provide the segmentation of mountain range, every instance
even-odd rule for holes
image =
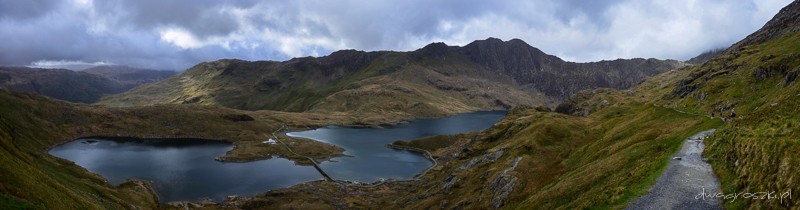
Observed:
[[[75,71],[64,69],[49,69],[22,67],[0,67],[0,87],[16,91],[29,92],[47,96],[54,98],[72,102],[89,103],[93,103],[97,101],[102,97],[106,95],[121,93],[139,85],[164,79],[177,73],[173,71],[163,71],[135,68],[124,66],[98,66],[81,71]]]
[[[651,59],[635,59],[581,63],[566,62],[517,40],[483,39],[462,47],[434,43],[412,52],[364,52],[346,49],[323,57],[296,58],[285,62],[226,60],[202,63],[162,81],[142,85],[123,93],[102,98],[103,106],[67,103],[31,94],[0,90],[0,208],[77,209],[167,208],[252,209],[305,208],[309,209],[398,208],[423,209],[549,209],[624,208],[634,199],[648,192],[689,135],[714,128],[716,132],[707,139],[703,157],[712,167],[724,194],[772,192],[800,190],[800,86],[796,80],[800,72],[800,1],[793,1],[760,29],[725,50],[698,60],[696,65]],[[433,116],[472,110],[511,108],[507,116],[487,130],[471,133],[431,137],[394,143],[428,151],[438,164],[424,175],[413,180],[362,186],[319,180],[250,196],[230,197],[221,203],[196,202],[178,206],[160,206],[150,183],[134,180],[112,187],[100,177],[70,162],[45,153],[51,146],[83,136],[123,135],[137,132],[166,137],[196,136],[227,139],[237,144],[229,154],[280,155],[260,141],[282,125],[296,129],[333,124],[351,125],[360,121],[359,117],[397,114],[403,117]],[[728,199],[721,203],[730,209],[798,209],[799,199]],[[724,122],[718,117],[729,117],[736,112],[735,119]],[[558,111],[528,105],[549,105]],[[8,75],[0,80],[17,81]]]
[[[651,59],[623,59],[586,63],[567,62],[555,56],[549,55],[519,39],[504,41],[494,38],[472,42],[462,47],[433,43],[412,52],[395,52],[389,51],[367,52],[352,50],[337,51],[327,56],[295,58],[284,62],[268,61],[247,61],[228,59],[201,63],[180,74],[165,80],[141,86],[124,93],[104,98],[99,104],[118,106],[133,106],[159,104],[180,104],[193,103],[247,110],[272,110],[302,112],[392,113],[408,117],[433,117],[478,110],[509,109],[517,105],[544,106],[553,107],[580,90],[595,88],[628,88],[651,76],[686,65],[678,61]]]

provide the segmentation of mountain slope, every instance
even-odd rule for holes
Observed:
[[[703,65],[692,69],[660,103],[670,106],[681,107],[689,111],[705,115],[728,116],[735,112],[734,122],[723,125],[707,143],[707,152],[710,162],[721,179],[724,193],[757,192],[793,193],[792,198],[797,197],[797,189],[800,189],[800,176],[796,175],[800,165],[800,119],[800,88],[797,79],[800,74],[800,33],[796,29],[800,27],[800,2],[795,1],[785,8],[760,30],[730,48],[726,52]],[[762,200],[744,199],[724,203],[731,208],[763,207],[770,208],[798,208],[800,204],[797,199],[785,200],[768,199]]]
[[[800,33],[786,29],[797,28],[800,24],[772,24],[779,20],[800,20],[800,3],[794,1],[763,28],[704,64],[665,72],[627,90],[617,91],[608,89],[582,91],[559,110],[584,117],[570,116],[518,108],[491,128],[477,134],[433,137],[400,144],[431,150],[440,165],[414,183],[388,183],[378,187],[345,186],[321,182],[304,184],[245,199],[232,200],[227,203],[245,208],[260,207],[289,207],[295,205],[317,206],[321,208],[374,208],[378,206],[397,206],[427,209],[484,209],[489,208],[546,209],[623,208],[631,199],[643,194],[651,187],[686,137],[705,129],[716,127],[717,131],[707,140],[704,154],[719,177],[725,195],[739,195],[738,199],[727,198],[721,202],[729,209],[797,209],[800,205],[797,199],[800,177],[797,172],[800,168],[800,86],[797,81],[800,70]],[[761,193],[773,193],[766,199],[743,198],[741,193]],[[733,122],[723,123],[719,115],[727,117],[736,112]],[[447,142],[449,146],[431,143],[436,140]]]
[[[684,65],[676,61],[664,61],[653,59],[637,59],[579,63],[566,62],[554,56],[548,55],[518,39],[507,41],[492,38],[473,42],[463,47],[449,46],[442,43],[434,43],[412,52],[366,52],[351,50],[336,51],[329,56],[296,58],[285,62],[261,61],[222,60],[198,64],[181,74],[163,81],[139,87],[125,93],[104,98],[100,103],[117,106],[128,106],[171,103],[196,103],[251,110],[267,109],[289,111],[354,112],[387,113],[406,114],[412,117],[429,117],[485,109],[506,109],[518,105],[554,105],[580,90],[600,87],[627,88],[647,77]]]
[[[47,69],[20,67],[0,67],[0,87],[16,91],[34,93],[71,102],[90,103],[96,102],[102,97],[106,95],[120,93],[142,84],[158,81],[174,74],[176,72],[166,71],[159,71],[133,68],[121,66],[102,66],[80,71],[75,71],[64,69]]]
[[[712,127],[719,128],[707,142],[706,156],[721,179],[724,193],[783,192],[800,189],[800,178],[797,174],[800,164],[800,121],[800,86],[797,81],[800,70],[800,32],[786,32],[768,39],[732,47],[704,64],[665,72],[650,78],[628,90],[586,90],[570,100],[565,112],[587,117],[574,116],[518,107],[490,129],[479,133],[433,137],[403,144],[430,150],[439,165],[418,180],[363,186],[321,181],[307,183],[254,196],[228,199],[225,207],[256,208],[306,207],[329,208],[468,208],[481,209],[492,208],[545,209],[622,208],[632,199],[646,192],[687,136]],[[200,64],[205,66],[172,78],[177,84],[177,93],[198,93],[197,98],[185,102],[201,102],[219,97],[238,99],[235,95],[209,95],[222,87],[230,87],[223,92],[252,91],[247,76],[261,76],[265,92],[287,100],[280,106],[319,109],[333,106],[296,102],[299,93],[324,93],[315,100],[333,101],[350,96],[341,90],[360,91],[391,96],[397,91],[409,94],[422,93],[432,85],[438,90],[459,91],[459,83],[446,83],[456,71],[479,81],[505,81],[505,71],[514,72],[520,69],[546,69],[544,65],[520,62],[510,65],[489,55],[471,57],[464,53],[450,54],[453,47],[445,46],[444,50],[416,51],[424,55],[389,52],[364,53],[354,52],[353,57],[370,64],[348,63],[370,71],[354,71],[342,64],[319,58],[301,58],[286,62],[247,62],[231,60]],[[142,201],[98,183],[100,179],[43,153],[42,149],[64,139],[62,131],[75,132],[80,129],[103,129],[103,122],[121,123],[115,119],[129,119],[146,128],[168,133],[163,125],[176,124],[182,126],[181,132],[201,132],[222,125],[227,129],[242,127],[237,124],[212,121],[200,128],[190,123],[204,122],[192,109],[217,109],[210,106],[171,106],[126,108],[128,115],[145,111],[158,120],[144,120],[140,117],[116,116],[117,111],[90,112],[88,106],[64,111],[70,105],[23,94],[11,94],[0,92],[1,130],[3,157],[0,202],[3,206],[39,205],[54,208],[115,208],[123,205],[106,202],[148,204],[154,201]],[[795,199],[769,200],[740,199],[723,201],[731,209],[759,209],[799,208],[796,192],[792,192]],[[800,4],[796,0],[775,17],[798,19]],[[309,88],[290,96],[271,91],[269,87],[287,90]],[[735,110],[736,116],[731,124],[710,116],[729,115]],[[406,67],[403,61],[414,56],[424,57],[429,60],[414,60],[414,68]],[[778,31],[796,26],[779,25],[775,28],[765,26],[762,31]],[[284,79],[301,82],[270,81],[271,76],[285,74]],[[437,76],[448,79],[426,86],[424,82]],[[403,64],[397,69],[385,69],[383,64]],[[326,65],[330,71],[300,72],[319,68]],[[424,143],[443,139],[447,146]],[[136,192],[137,198],[147,198],[148,193]],[[218,83],[194,81],[206,77]],[[221,109],[228,113],[239,113],[244,111]],[[444,65],[441,60],[459,60]],[[352,97],[360,97],[363,92],[353,92]],[[334,104],[346,106],[349,99]],[[217,116],[215,111],[200,117]],[[273,70],[290,65],[290,70]],[[109,205],[96,206],[92,202]]]
[[[696,65],[700,65],[717,56],[726,50],[725,48],[721,48],[717,49],[712,49],[704,52],[684,62],[686,63]]]
[[[82,70],[80,71],[92,74],[97,75],[117,81],[123,86],[123,89],[128,90],[137,86],[162,80],[174,75],[178,72],[173,71],[161,70],[143,69],[120,65],[107,65],[103,66],[98,66]]]
[[[633,88],[635,93],[650,92],[650,104],[675,109],[702,117],[712,117],[721,122],[720,116],[728,118],[735,113],[732,122],[725,123],[707,140],[704,155],[720,178],[723,192],[728,195],[740,193],[773,193],[773,199],[726,199],[721,202],[731,209],[759,208],[772,209],[786,208],[795,209],[800,206],[800,201],[786,197],[796,198],[800,185],[800,176],[796,175],[800,165],[800,114],[800,87],[797,80],[800,75],[800,27],[800,1],[792,1],[761,29],[735,44],[717,56],[701,65],[668,72],[652,78],[647,82]],[[600,94],[594,98],[583,100],[590,103],[572,103],[585,105],[577,110],[597,110],[596,101],[605,100],[615,104],[622,101]]]
[[[117,186],[111,186],[101,177],[71,162],[48,154],[48,150],[58,144],[78,138],[104,136],[109,137],[168,138],[200,138],[225,140],[234,144],[235,148],[220,158],[225,161],[249,161],[277,156],[303,163],[308,160],[304,157],[298,157],[280,145],[264,144],[263,140],[271,136],[272,132],[284,125],[294,128],[299,124],[303,126],[317,126],[327,124],[347,124],[353,122],[346,119],[339,119],[335,117],[265,111],[251,112],[208,106],[186,105],[167,105],[143,107],[115,108],[70,103],[46,98],[38,95],[0,90],[0,209],[153,209],[160,205],[149,181],[129,181]],[[293,145],[294,151],[305,156],[322,159],[341,154],[341,148],[314,141],[298,139],[286,142]]]
[[[54,98],[73,102],[90,103],[95,102],[105,94],[119,93],[126,90],[116,81],[100,76],[91,74],[63,69],[44,69],[20,67],[0,67],[0,86],[11,90],[34,93]]]

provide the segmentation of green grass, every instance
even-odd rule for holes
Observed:
[[[721,125],[719,121],[693,115],[679,113],[674,110],[631,101],[624,93],[613,94],[625,105],[617,103],[599,110],[588,117],[578,117],[549,112],[537,111],[531,108],[518,108],[513,110],[502,120],[490,128],[477,134],[449,136],[435,136],[397,144],[429,149],[439,160],[440,165],[408,190],[401,185],[389,187],[398,188],[396,193],[386,197],[370,198],[357,197],[341,199],[363,199],[380,203],[385,202],[416,209],[439,208],[443,200],[449,201],[441,208],[454,208],[461,205],[470,208],[487,208],[496,191],[486,187],[519,156],[522,160],[517,168],[509,173],[519,179],[515,188],[507,199],[505,207],[520,209],[575,209],[588,208],[611,209],[623,208],[628,202],[646,193],[663,171],[671,157],[678,151],[686,137]],[[470,169],[456,171],[459,166],[475,158],[499,150],[505,150],[505,155],[492,164],[479,164]],[[448,191],[442,190],[443,181],[451,176],[457,177],[459,181]],[[314,199],[302,193],[303,199]],[[464,156],[453,157],[456,153]]]
[[[678,151],[685,138],[699,132],[718,126],[718,122],[680,113],[669,109],[639,104],[630,106],[611,106],[591,115],[585,131],[586,140],[571,152],[565,154],[563,159],[559,159],[564,172],[540,188],[531,190],[530,194],[520,196],[521,202],[513,208],[521,209],[537,208],[556,209],[597,208],[622,208],[631,200],[645,193],[652,185],[665,168],[671,155]],[[559,133],[573,133],[576,131],[568,132],[559,131]],[[535,174],[531,176],[541,178]]]
[[[800,168],[800,133],[799,111],[800,91],[796,81],[788,84],[787,75],[800,71],[800,33],[785,35],[758,45],[752,45],[721,56],[690,70],[697,79],[690,84],[699,87],[684,98],[671,99],[673,105],[691,112],[709,114],[720,105],[733,104],[737,115],[734,123],[724,125],[708,140],[705,154],[721,181],[723,192],[727,193],[785,191],[789,190],[796,191],[800,188],[800,176],[795,175]],[[734,202],[728,200],[724,203],[727,208],[735,209],[754,208],[797,208],[800,204],[800,200],[794,199],[786,201],[742,199],[738,199]],[[698,100],[700,93],[707,93],[705,100]],[[729,109],[722,114],[729,115]],[[800,194],[794,192],[793,198]]]
[[[260,143],[285,122],[294,127],[296,122],[305,125],[318,125],[347,122],[345,118],[331,118],[310,114],[285,113],[265,111],[251,112],[197,105],[165,105],[125,108],[113,108],[72,104],[51,100],[30,94],[14,93],[0,90],[0,151],[0,192],[2,205],[25,206],[49,209],[122,209],[136,206],[147,209],[156,207],[158,203],[147,183],[135,181],[116,186],[110,186],[100,177],[68,161],[62,160],[45,153],[51,146],[85,136],[168,137],[202,138],[228,140],[237,145],[236,149],[229,151],[225,158],[230,161],[244,161],[268,158],[274,155],[297,159],[302,158],[290,156],[284,147]],[[293,139],[297,151],[319,159],[327,158],[342,153],[341,148],[311,140]],[[235,121],[225,117],[232,115],[251,115],[252,121]]]

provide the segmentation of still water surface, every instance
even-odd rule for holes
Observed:
[[[223,155],[233,147],[231,143],[203,140],[152,139],[146,140],[80,139],[56,147],[50,151],[52,155],[70,160],[83,167],[106,178],[113,185],[119,184],[128,179],[138,179],[151,180],[162,202],[211,198],[216,201],[222,201],[226,195],[249,195],[323,178],[313,167],[296,165],[291,161],[279,158],[241,163],[229,163],[217,161],[213,158]],[[506,112],[474,112],[446,118],[414,120],[408,123],[386,128],[355,128],[336,126],[330,126],[313,130],[287,133],[288,135],[313,139],[341,146],[350,157],[339,157],[320,165],[334,178],[364,182],[371,182],[383,178],[409,179],[433,164],[418,153],[386,148],[385,144],[398,140],[414,139],[433,135],[454,134],[486,129],[504,116]]]
[[[364,182],[373,182],[381,178],[410,179],[433,164],[419,153],[385,147],[386,144],[399,140],[415,139],[428,136],[456,134],[486,129],[505,116],[506,112],[496,111],[488,111],[462,114],[446,118],[414,120],[408,123],[386,128],[359,128],[335,126],[330,126],[308,131],[286,133],[290,136],[308,138],[340,146],[346,149],[345,154],[353,157],[337,157],[328,162],[324,162],[320,165],[332,178]]]

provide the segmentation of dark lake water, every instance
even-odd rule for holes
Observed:
[[[113,185],[119,184],[128,179],[141,179],[154,181],[154,186],[162,202],[185,200],[197,200],[205,197],[220,201],[227,195],[251,195],[308,181],[323,178],[313,167],[296,165],[291,161],[280,158],[275,158],[244,163],[227,163],[213,160],[233,148],[232,144],[217,141],[199,140],[121,140],[99,139],[80,139],[56,147],[48,152],[52,155],[70,160],[83,167],[106,178]],[[289,133],[289,135],[309,138],[334,144],[347,149],[345,153],[353,157],[340,157],[321,164],[327,173],[337,179],[370,182],[383,178],[409,179],[433,164],[418,153],[386,148],[385,144],[398,140],[405,140],[440,134],[454,134],[486,129],[504,116],[506,112],[477,112],[453,116],[448,118],[415,120],[389,128],[354,128],[335,126],[330,126],[313,130]]]
[[[142,140],[138,141],[122,140],[80,139],[51,149],[50,154],[72,161],[81,166],[104,177],[112,184],[117,185],[131,178],[154,181],[154,186],[162,202],[185,200],[195,200],[206,197],[219,201],[228,195],[250,195],[276,188],[286,187],[303,182],[323,178],[313,167],[296,166],[292,161],[280,158],[242,163],[230,163],[215,161],[215,157],[223,155],[234,146],[229,143],[201,140]]]
[[[505,116],[506,112],[500,111],[488,111],[462,114],[446,118],[416,120],[388,128],[359,128],[335,126],[330,126],[312,130],[287,133],[288,136],[308,138],[340,146],[346,149],[345,154],[353,157],[334,157],[331,162],[324,162],[320,165],[329,175],[336,179],[349,180],[363,182],[371,182],[376,181],[380,178],[409,179],[432,165],[430,161],[420,154],[408,151],[389,148],[384,145],[399,140],[407,140],[436,135],[455,134],[486,129]]]

